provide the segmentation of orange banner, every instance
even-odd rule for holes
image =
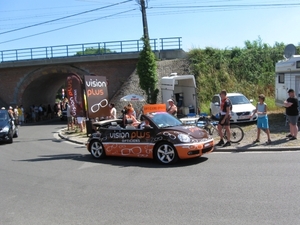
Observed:
[[[143,113],[146,114],[152,112],[166,112],[166,104],[147,104],[143,106]]]

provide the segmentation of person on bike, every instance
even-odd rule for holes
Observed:
[[[265,96],[262,94],[260,94],[259,97],[259,101],[256,106],[256,111],[254,112],[258,114],[257,127],[257,137],[253,144],[260,142],[260,131],[263,130],[267,135],[268,141],[266,142],[267,146],[269,144],[271,144],[270,133],[268,121],[267,108],[267,104],[263,101],[265,101]]]
[[[227,94],[226,90],[222,90],[220,94],[221,99],[220,110],[220,117],[218,125],[218,131],[220,138],[220,140],[217,144],[217,146],[222,146],[224,147],[231,146],[230,135],[230,117],[232,105],[230,100],[231,99],[227,98]],[[226,131],[227,142],[225,143],[223,139],[223,134],[222,130],[224,126],[225,129]]]

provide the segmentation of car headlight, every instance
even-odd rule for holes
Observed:
[[[181,142],[190,142],[191,140],[189,136],[185,134],[180,134],[179,133],[178,138]]]
[[[7,126],[6,126],[3,128],[2,129],[0,132],[8,132],[9,131],[9,127]]]

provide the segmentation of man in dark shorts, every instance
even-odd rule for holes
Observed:
[[[286,114],[288,122],[289,122],[290,132],[291,133],[286,136],[287,137],[289,138],[289,140],[293,140],[297,139],[298,130],[298,126],[297,125],[299,116],[298,105],[298,100],[295,96],[294,90],[293,89],[289,89],[288,92],[289,97],[285,102],[284,100],[284,105],[286,108]]]
[[[220,110],[220,117],[218,125],[218,132],[220,137],[220,141],[215,145],[219,146],[223,146],[224,147],[231,146],[230,135],[230,121],[231,105],[231,101],[227,98],[227,94],[226,90],[222,90],[220,94],[221,99]],[[226,131],[227,142],[225,143],[223,139],[223,133],[222,131],[223,125]]]

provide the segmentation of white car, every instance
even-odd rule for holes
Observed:
[[[252,104],[253,100],[251,99],[246,98],[243,94],[237,93],[227,93],[227,97],[231,100],[232,105],[231,118],[231,123],[236,123],[247,122],[256,121],[257,119],[257,114],[253,112],[255,112],[256,107]],[[220,105],[221,99],[218,93],[214,95],[210,104],[210,112],[212,117],[215,118],[219,119],[220,113]]]

